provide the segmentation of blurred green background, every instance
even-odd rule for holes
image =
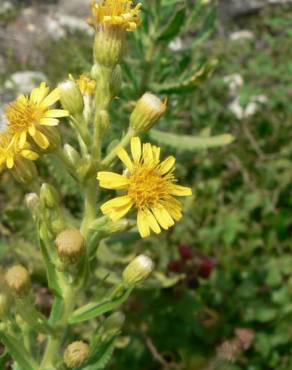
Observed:
[[[127,315],[126,324],[109,368],[117,370],[185,369],[190,370],[292,370],[292,256],[291,251],[292,229],[292,137],[291,132],[292,54],[291,1],[255,1],[225,0],[221,2],[176,0],[144,0],[143,5],[143,22],[138,32],[129,36],[123,67],[124,79],[122,90],[112,107],[113,135],[107,139],[118,138],[127,126],[127,118],[137,98],[145,91],[151,91],[168,100],[168,113],[146,137],[164,147],[164,154],[173,153],[177,156],[177,174],[181,182],[192,186],[196,197],[185,203],[185,218],[170,232],[141,241],[134,235],[117,236],[104,242],[98,252],[99,264],[95,272],[96,284],[105,271],[110,274],[109,284],[116,282],[125,263],[136,253],[147,251],[156,262],[156,272],[123,308]],[[91,70],[93,33],[84,20],[89,13],[88,1],[0,1],[0,110],[19,93],[26,93],[43,78],[53,86],[71,73],[75,76]],[[40,288],[45,284],[39,252],[34,247],[34,228],[22,200],[25,193],[32,190],[16,184],[7,172],[0,173],[0,263],[4,267],[13,260],[21,260],[30,265]],[[73,181],[54,160],[45,157],[38,165],[42,177],[60,188],[64,206],[78,217],[81,210],[80,194]],[[63,127],[64,138],[74,145],[68,127]]]

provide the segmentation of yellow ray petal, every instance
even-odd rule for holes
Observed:
[[[59,124],[59,120],[55,118],[41,118],[40,123],[41,125],[48,126],[57,126]]]
[[[120,159],[125,165],[129,170],[131,173],[133,170],[133,164],[128,154],[125,150],[126,149],[121,148],[117,150],[117,155]]]
[[[102,171],[97,173],[97,178],[100,182],[100,186],[104,188],[111,189],[122,189],[126,188],[129,183],[129,179],[121,175],[111,172]]]
[[[171,156],[168,156],[164,161],[160,163],[159,168],[159,174],[163,175],[169,172],[173,167],[175,163],[175,157]]]
[[[56,88],[46,97],[45,98],[45,99],[41,101],[41,105],[45,107],[48,107],[56,103],[60,98],[60,90],[57,88]]]
[[[170,189],[170,194],[178,196],[191,196],[192,194],[192,190],[191,188],[173,184]]]
[[[49,142],[46,136],[42,133],[40,131],[36,131],[33,137],[34,140],[39,147],[45,150],[46,149],[49,147]]]
[[[14,165],[14,158],[11,156],[9,156],[8,158],[7,156],[6,163],[8,169],[12,169]]]
[[[139,232],[142,238],[148,237],[150,234],[150,229],[144,213],[142,211],[138,211],[137,218],[137,224]]]
[[[151,209],[155,217],[161,226],[166,230],[170,227],[174,225],[174,222],[171,216],[161,204],[157,204],[156,206]]]
[[[141,155],[141,142],[139,138],[140,137],[133,137],[131,140],[131,151],[134,162],[137,163],[140,161]]]
[[[24,131],[20,133],[18,145],[21,148],[23,148],[25,145],[27,139],[27,135],[26,131]]]
[[[159,234],[161,231],[160,227],[157,221],[149,209],[145,209],[147,210],[144,210],[144,213],[149,226],[156,234]]]
[[[144,144],[143,145],[143,160],[146,165],[151,165],[153,162],[153,154],[152,147],[150,143],[146,143]]]
[[[132,206],[132,204],[128,204],[130,205],[119,208],[121,209],[116,209],[116,210],[109,214],[109,216],[112,220],[113,221],[117,221],[125,216],[130,210]]]
[[[20,152],[21,156],[22,156],[27,159],[31,160],[35,160],[38,159],[39,155],[36,153],[30,150],[25,149]]]
[[[101,207],[102,212],[105,213],[111,212],[113,210],[128,206],[130,203],[132,206],[132,201],[130,197],[126,195],[124,196],[122,196],[114,198],[104,203]]]
[[[67,110],[59,109],[52,109],[45,112],[43,117],[46,118],[60,118],[69,116],[69,112]]]

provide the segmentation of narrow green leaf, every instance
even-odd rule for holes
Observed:
[[[48,285],[50,289],[54,292],[54,294],[60,297],[62,296],[62,290],[59,283],[59,280],[57,272],[48,252],[47,249],[45,242],[42,238],[39,238],[39,242],[46,267],[48,280]]]
[[[177,9],[177,10],[166,26],[159,32],[158,33],[157,38],[156,36],[157,41],[161,41],[168,42],[178,35],[184,22],[186,14],[186,9],[184,6]]]
[[[205,63],[200,66],[188,76],[184,77],[177,81],[170,81],[162,83],[154,83],[150,85],[151,90],[158,93],[174,94],[191,92],[198,88],[201,84],[209,78],[213,72],[217,64],[217,60],[212,60],[211,62]]]
[[[151,130],[150,135],[151,139],[152,139],[160,144],[170,147],[177,150],[186,151],[194,151],[207,149],[217,147],[228,145],[234,141],[234,137],[232,135],[228,134],[219,135],[211,137],[201,137],[195,136],[179,135],[171,133],[167,133],[156,130]]]
[[[100,370],[105,369],[111,358],[114,350],[114,338],[109,341],[108,342],[103,344],[95,351],[93,356],[89,361],[88,365],[82,368],[82,370]]]
[[[5,333],[1,330],[0,333],[0,340],[5,346],[7,350],[23,370],[36,370],[37,368],[37,364],[32,360],[30,355],[28,354],[24,348],[23,344],[18,341],[17,338],[14,337]]]
[[[69,324],[73,324],[92,319],[105,313],[116,309],[127,300],[133,289],[134,288],[127,288],[122,294],[122,295],[117,298],[113,299],[107,299],[102,302],[97,302],[91,303],[76,310],[73,314],[69,320]]]

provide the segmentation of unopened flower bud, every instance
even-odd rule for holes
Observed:
[[[65,144],[64,147],[64,151],[67,158],[68,158],[72,165],[76,166],[80,161],[81,158],[78,152],[75,148],[68,144]]]
[[[75,81],[71,80],[67,80],[59,84],[59,88],[61,93],[61,97],[60,100],[63,108],[69,111],[71,115],[74,115],[79,114],[83,112],[84,104],[83,97],[79,88]]]
[[[41,186],[40,195],[40,199],[44,206],[50,208],[54,208],[58,206],[59,204],[59,197],[57,192],[55,188],[52,186],[46,183],[45,183]]]
[[[35,193],[29,193],[25,195],[25,200],[27,207],[31,213],[34,217],[38,215],[40,207],[40,200],[37,194]]]
[[[18,265],[11,267],[7,272],[5,278],[7,284],[11,291],[12,291],[18,295],[24,295],[28,293],[31,285],[29,273],[28,273],[27,269],[20,265]]]
[[[79,230],[75,229],[66,229],[60,233],[57,237],[55,242],[56,244],[58,254],[62,262],[66,263],[71,264],[78,262],[83,255],[85,251],[85,241],[82,235]]]
[[[85,364],[89,357],[90,351],[88,344],[82,341],[78,341],[71,343],[66,349],[64,355],[64,361],[67,367],[68,367],[72,369],[77,368]]]
[[[125,283],[129,285],[133,285],[143,281],[146,280],[151,273],[153,269],[153,264],[152,260],[148,257],[144,255],[140,255],[134,259],[125,269],[123,272],[123,279]]]
[[[27,184],[33,181],[37,178],[38,174],[37,169],[34,163],[23,158],[18,157],[15,161],[14,167],[13,167],[11,171],[13,175],[18,182]]]
[[[125,320],[125,315],[121,312],[119,311],[112,314],[105,320],[104,325],[104,329],[109,332],[114,333],[115,333],[119,332],[124,324]]]
[[[122,54],[124,37],[124,32],[121,32],[118,28],[114,27],[107,27],[105,28],[101,28],[96,32],[94,44],[94,58],[96,63],[106,67],[113,68],[120,62]]]
[[[3,293],[0,293],[0,320],[4,318],[7,314],[9,310],[9,299],[7,295]]]
[[[130,120],[130,125],[136,133],[141,133],[150,130],[152,127],[160,118],[166,111],[166,103],[161,101],[158,97],[152,94],[147,92],[139,99],[131,115]]]

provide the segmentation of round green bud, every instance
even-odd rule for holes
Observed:
[[[123,272],[123,279],[126,284],[130,285],[134,285],[143,281],[146,280],[153,270],[154,266],[152,260],[148,257],[144,255],[140,255],[134,259],[125,269]]]
[[[29,273],[26,268],[20,265],[16,265],[16,266],[11,267],[7,272],[5,276],[5,280],[8,286],[12,292],[18,295],[25,295],[29,292],[31,285],[30,277]]]
[[[83,255],[85,251],[85,241],[82,235],[79,230],[75,229],[66,229],[60,233],[57,237],[55,242],[56,244],[58,254],[61,261],[67,264],[73,264],[79,261]]]
[[[90,352],[89,347],[85,342],[81,341],[78,341],[71,343],[66,349],[64,353],[64,361],[67,367],[71,369],[77,368],[85,364],[89,357]]]

